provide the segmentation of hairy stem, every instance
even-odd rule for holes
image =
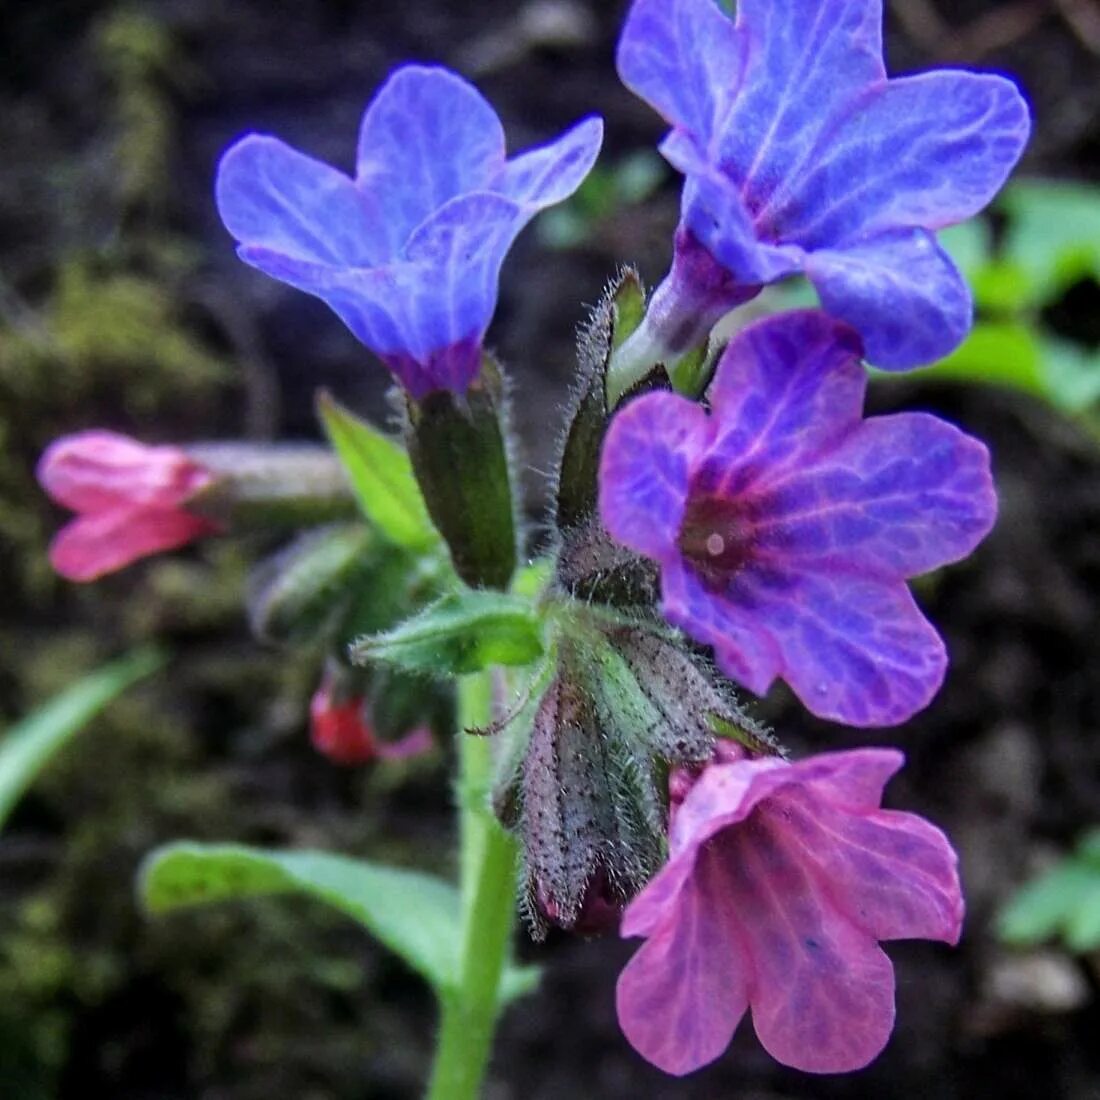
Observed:
[[[487,803],[492,774],[491,743],[488,738],[465,734],[464,729],[489,725],[492,717],[492,686],[489,672],[467,676],[459,684],[458,727],[460,774],[458,789],[462,923],[460,972],[455,986],[441,997],[442,1017],[428,1100],[477,1100],[488,1062],[500,1004],[501,979],[508,958],[515,913],[516,842],[498,823]]]

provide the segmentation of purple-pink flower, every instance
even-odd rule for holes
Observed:
[[[623,82],[661,113],[673,128],[660,149],[686,178],[673,269],[651,302],[649,318],[621,354],[660,362],[702,342],[721,314],[781,277],[802,271],[816,287],[825,310],[859,330],[870,361],[884,368],[905,370],[948,354],[970,330],[972,307],[967,285],[935,238],[935,231],[973,216],[994,197],[1023,151],[1031,127],[1027,105],[1012,81],[994,75],[942,69],[888,81],[882,58],[882,0],[737,0],[735,22],[712,0],[635,0],[619,46],[618,65]]]
[[[992,526],[997,508],[987,450],[981,443],[934,416],[911,412],[862,420],[866,380],[857,333],[815,310],[770,317],[743,330],[726,348],[707,393],[709,409],[670,392],[648,393],[625,406],[612,420],[601,458],[599,503],[603,522],[613,538],[660,564],[664,616],[703,644],[713,646],[722,671],[759,695],[781,676],[814,714],[859,727],[898,724],[925,706],[940,687],[947,666],[944,644],[916,606],[905,579],[967,556]]]
[[[59,438],[49,446],[38,463],[37,479],[53,500],[78,514],[56,535],[50,546],[50,562],[58,573],[72,581],[90,581],[120,569],[145,556],[177,548],[221,529],[214,521],[188,511],[185,505],[215,480],[213,474],[179,447],[150,446],[111,431],[91,430]]]
[[[792,765],[774,758],[712,763],[671,816],[669,861],[625,911],[621,934],[648,938],[621,974],[616,992],[619,1022],[630,1043],[648,1060],[669,1074],[684,1075],[719,1057],[749,1009],[759,1041],[778,1062],[812,1073],[837,1073],[859,1069],[874,1059],[886,1044],[894,1023],[894,975],[879,941],[919,938],[958,942],[964,907],[953,850],[942,832],[915,814],[879,809],[884,785],[904,762],[896,750],[864,749],[816,756]]]
[[[361,122],[355,178],[296,151],[274,137],[252,134],[235,143],[222,158],[216,184],[217,206],[245,261],[277,279],[324,299],[364,344],[377,354],[414,399],[438,389],[462,393],[479,371],[482,341],[495,309],[501,265],[516,236],[539,211],[570,196],[591,169],[602,142],[602,122],[589,117],[551,143],[507,161],[502,124],[490,105],[470,83],[442,68],[409,65],[395,71],[368,106]]]

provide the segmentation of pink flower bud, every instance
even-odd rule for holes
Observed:
[[[37,467],[37,479],[52,499],[78,514],[56,535],[50,546],[50,562],[60,575],[74,581],[91,581],[154,553],[174,549],[219,530],[215,522],[187,511],[183,506],[213,481],[213,475],[179,448],[171,446],[149,446],[116,433],[94,430],[63,437],[48,446]]]
[[[316,750],[335,763],[349,765],[366,763],[375,759],[388,760],[407,759],[430,752],[433,744],[430,729],[419,726],[395,742],[388,742],[378,738],[368,718],[366,701],[362,695],[342,695],[334,686],[332,677],[327,675],[311,700],[310,711],[311,741]]]

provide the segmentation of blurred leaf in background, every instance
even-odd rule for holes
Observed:
[[[601,221],[624,209],[640,204],[656,192],[668,175],[664,161],[654,152],[647,149],[631,153],[610,166],[596,165],[571,200],[544,213],[537,222],[540,241],[546,247],[563,250],[587,243]]]
[[[1070,951],[1084,953],[1100,948],[1100,829],[1093,829],[1080,840],[1073,854],[1024,887],[1001,914],[998,923],[998,933],[1005,942],[1019,946],[1031,946],[1055,938],[1059,938]]]
[[[0,829],[5,824],[18,799],[55,755],[101,710],[130,686],[161,668],[166,658],[155,650],[142,650],[111,664],[89,675],[8,730],[0,740]]]

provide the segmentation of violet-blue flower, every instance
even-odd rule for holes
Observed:
[[[967,556],[993,525],[996,503],[986,447],[955,427],[928,414],[910,412],[862,420],[866,378],[856,331],[816,310],[769,317],[740,332],[724,352],[707,393],[711,410],[670,392],[647,393],[621,408],[611,423],[601,458],[599,508],[612,537],[660,564],[664,616],[703,644],[712,646],[722,671],[758,695],[780,676],[815,715],[857,726],[897,725],[929,703],[947,669],[944,645],[915,604],[905,579]]]
[[[802,271],[816,287],[825,310],[859,330],[870,361],[886,369],[906,369],[940,358],[961,341],[971,325],[972,305],[966,284],[935,238],[934,231],[976,215],[998,191],[1023,150],[1030,128],[1028,107],[1013,82],[996,75],[942,69],[888,81],[882,59],[882,0],[738,0],[736,23],[711,0],[635,0],[619,46],[618,67],[625,84],[659,111],[672,127],[660,150],[686,178],[672,271],[655,293],[647,322],[619,357],[624,366],[634,356],[642,367],[680,354],[702,341],[721,314],[783,276]]]
[[[444,68],[409,65],[395,71],[367,107],[361,123],[355,178],[297,151],[273,137],[252,133],[231,146],[220,163],[216,187],[217,206],[245,261],[277,279],[322,298],[365,345],[377,354],[414,399],[438,389],[463,393],[479,370],[482,341],[496,305],[501,265],[515,237],[538,211],[571,195],[592,167],[602,140],[602,121],[592,116],[554,141],[507,162],[503,129],[495,111],[471,84]]]

